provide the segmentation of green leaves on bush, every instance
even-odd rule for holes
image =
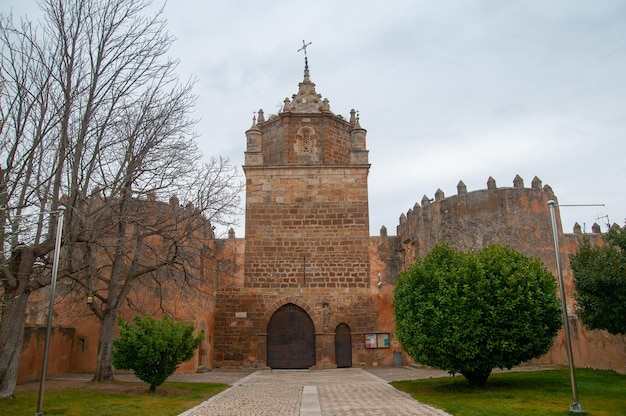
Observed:
[[[442,243],[433,248],[423,260],[419,260],[400,276],[394,291],[394,306],[396,335],[409,355],[417,362],[463,375],[472,384],[483,387],[493,368],[509,368],[542,355],[549,350],[561,325],[561,313],[557,293],[556,279],[539,260],[525,256],[509,247],[493,245],[476,252],[458,252]]]
[[[174,321],[166,315],[162,320],[155,320],[150,316],[140,317],[136,316],[133,320],[134,324],[118,319],[120,337],[113,340],[112,362],[116,369],[133,370],[135,375],[143,381],[150,384],[151,393],[170,376],[174,373],[179,364],[192,358],[195,350],[203,339],[205,334],[193,335],[194,325]]]
[[[571,266],[574,273],[574,283],[577,314],[588,329],[603,329],[612,334],[626,334],[626,227],[613,226],[604,237],[604,245],[592,247],[588,239],[584,237],[580,239],[577,251],[571,258]]]

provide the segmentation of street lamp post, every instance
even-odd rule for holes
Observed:
[[[42,373],[40,381],[39,392],[36,416],[43,416],[44,414],[42,410],[44,393],[44,386],[46,375],[48,362],[49,346],[51,334],[52,323],[54,308],[54,303],[58,270],[58,265],[59,259],[63,225],[65,210],[65,206],[59,206],[58,211],[57,228],[54,253],[52,269],[50,295],[47,323],[47,327],[44,350],[42,369]]]
[[[569,323],[563,278],[557,230],[555,212],[556,201],[550,200],[547,202],[550,207],[550,211],[556,259],[562,309],[565,335],[571,382],[571,385],[573,397],[573,402],[568,409],[572,413],[587,413],[582,407],[578,400],[577,388],[573,358]]]

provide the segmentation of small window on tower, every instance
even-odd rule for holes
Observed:
[[[299,145],[297,146],[298,150],[302,153],[308,154],[313,152],[314,144],[314,139],[315,133],[314,129],[308,126],[306,126],[299,129],[297,133]]]
[[[302,149],[304,153],[309,153],[310,151],[310,138],[308,134],[305,134],[303,138]]]

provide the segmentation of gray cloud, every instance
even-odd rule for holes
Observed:
[[[165,8],[170,31],[177,39],[171,54],[180,59],[183,79],[192,75],[198,78],[199,143],[207,155],[223,154],[242,165],[246,130],[250,126],[253,111],[263,108],[267,114],[276,112],[283,99],[295,93],[302,78],[303,58],[297,51],[303,39],[314,42],[309,49],[310,76],[335,113],[347,116],[351,108],[360,110],[362,126],[368,130],[371,168],[369,183],[371,231],[374,235],[384,223],[393,234],[399,216],[425,195],[432,196],[439,187],[448,195],[454,194],[459,180],[465,181],[468,191],[485,188],[488,176],[494,176],[499,186],[511,186],[516,173],[524,177],[527,187],[535,175],[553,187],[561,203],[605,203],[605,208],[564,208],[561,213],[565,230],[570,231],[575,220],[589,228],[604,215],[621,225],[626,217],[624,182],[626,172],[626,4],[619,0],[492,1],[482,0],[440,2],[403,0],[393,2],[320,0],[313,3],[279,0],[266,2],[178,0],[169,2]],[[35,10],[35,0],[8,0],[17,10]]]

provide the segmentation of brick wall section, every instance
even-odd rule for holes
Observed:
[[[228,287],[239,287],[243,286],[243,270],[245,247],[245,239],[235,238],[234,233],[228,239],[216,240],[215,245],[216,252],[218,256],[214,265],[215,269],[209,272],[209,279],[214,279],[214,287],[217,289]]]
[[[359,289],[309,288],[294,290],[272,290],[244,287],[218,290],[219,303],[215,316],[215,366],[236,366],[265,367],[266,359],[267,325],[275,310],[288,303],[296,304],[307,312],[314,324],[316,340],[316,367],[325,368],[334,366],[334,333],[338,324],[345,323],[350,327],[353,341],[353,365],[391,364],[390,349],[368,350],[364,349],[364,334],[380,331],[377,321],[379,314],[375,300],[370,289]]]
[[[294,115],[284,114],[258,126],[262,133],[262,153],[265,166],[295,165],[339,165],[349,163],[351,150],[351,125],[342,119],[326,114],[321,114]],[[310,131],[309,152],[303,150],[304,130]]]
[[[247,169],[246,241],[244,273],[247,285],[254,287],[332,287],[336,288],[365,287],[369,285],[369,228],[367,192],[367,168],[331,167],[317,167],[305,168],[288,167],[265,169]]]

